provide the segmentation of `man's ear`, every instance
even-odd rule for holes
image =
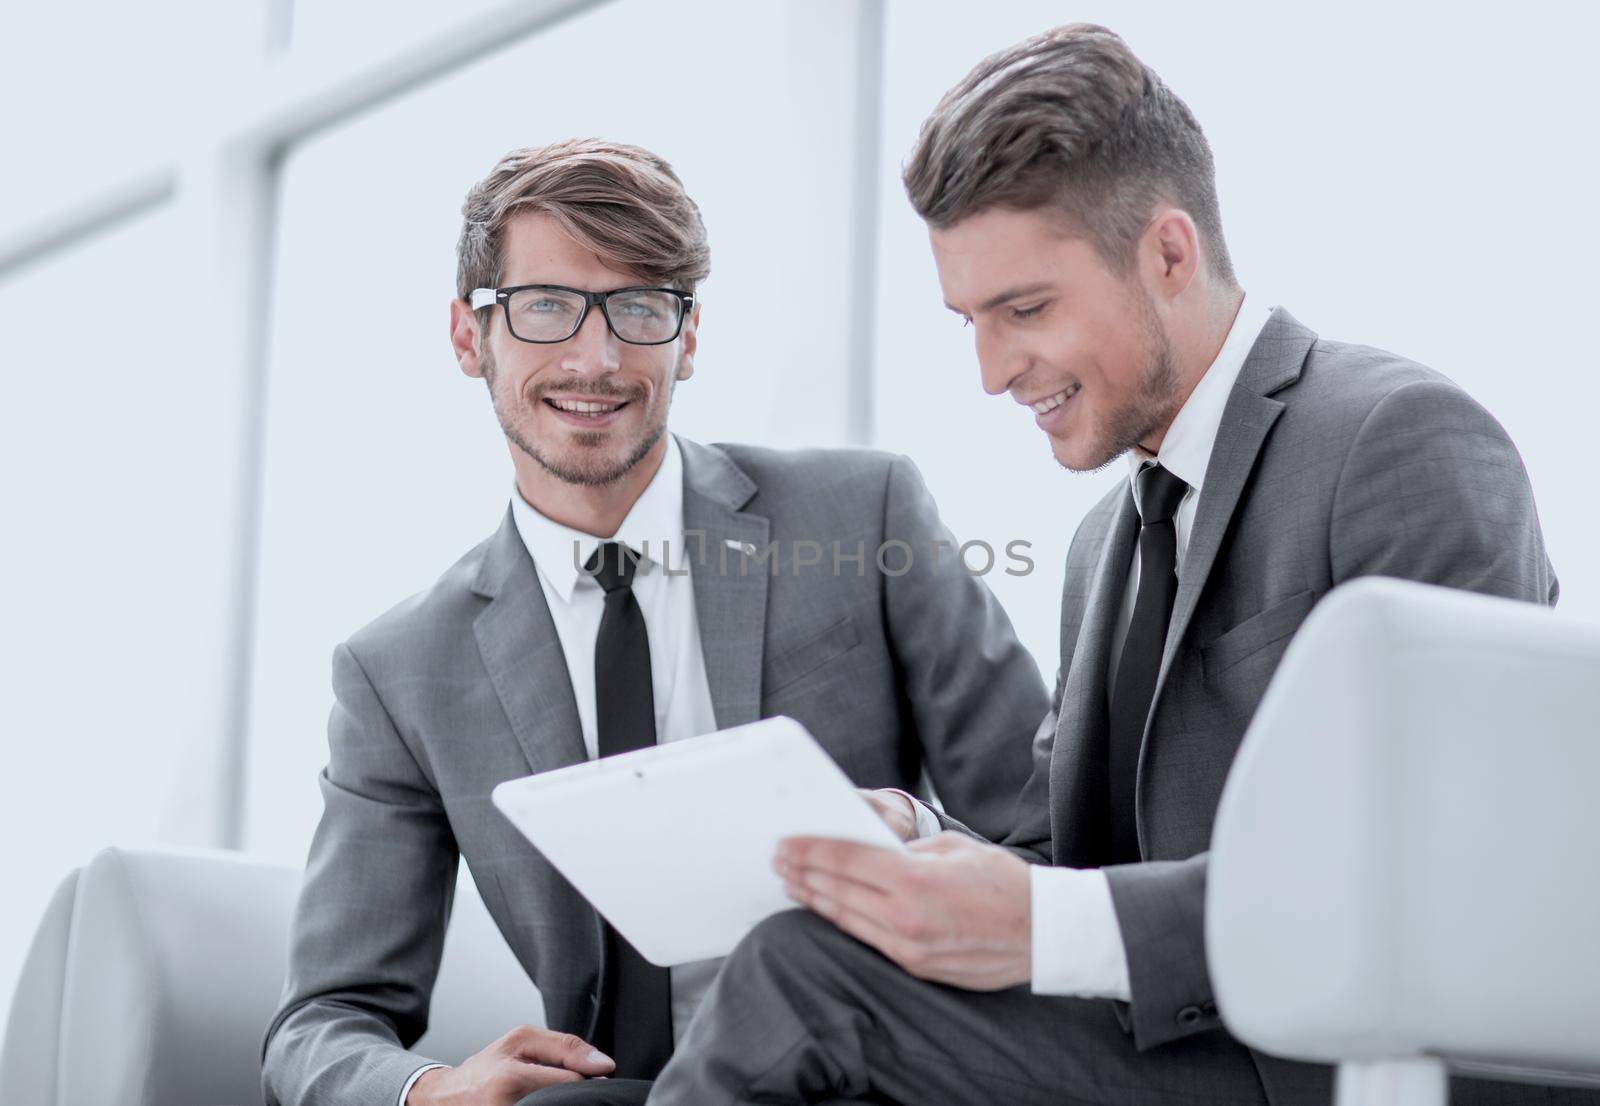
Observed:
[[[678,381],[686,380],[694,374],[694,357],[697,347],[697,329],[702,306],[697,302],[685,320],[681,336],[682,348],[675,376]]]
[[[1169,207],[1159,213],[1145,231],[1140,246],[1140,256],[1146,279],[1161,303],[1171,303],[1189,288],[1199,270],[1200,254],[1197,228],[1188,213],[1178,208]]]
[[[460,369],[465,375],[475,378],[483,378],[481,343],[486,336],[481,333],[477,316],[466,301],[456,297],[450,303],[450,338],[452,347]]]

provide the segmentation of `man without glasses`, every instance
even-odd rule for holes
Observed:
[[[491,789],[504,780],[785,713],[803,722],[859,786],[911,788],[925,769],[950,810],[988,833],[1002,833],[1029,768],[1028,739],[1049,701],[1035,666],[982,581],[930,554],[950,540],[915,469],[902,458],[864,451],[781,452],[750,446],[706,446],[666,433],[673,388],[692,374],[709,256],[699,212],[666,162],[636,146],[579,140],[510,154],[467,196],[450,338],[463,373],[485,379],[514,464],[515,488],[500,528],[424,591],[384,615],[335,650],[329,761],[320,781],[325,802],[293,928],[289,981],[265,1043],[264,1084],[270,1103],[509,1106],[527,1096],[599,1103],[642,1092],[686,1027],[717,963],[658,969],[642,960],[490,804]],[[517,1026],[454,1069],[410,1050],[425,1028],[460,857],[467,861],[490,913],[543,997],[548,1030]],[[909,798],[886,793],[875,800],[889,820],[913,818]],[[919,554],[886,570],[873,551],[893,542]]]
[[[775,863],[802,910],[769,918],[734,951],[649,1100],[652,1106],[717,1106],[843,1099],[911,1104],[1225,1102],[1330,1103],[1330,1068],[1267,1057],[1233,1040],[1219,1021],[1205,962],[1202,919],[1209,836],[1221,788],[1238,744],[1292,634],[1324,593],[1355,576],[1388,575],[1547,604],[1558,597],[1527,478],[1515,448],[1492,416],[1440,374],[1379,350],[1326,340],[1237,282],[1223,237],[1210,150],[1190,110],[1109,30],[1077,24],[1045,33],[986,59],[944,97],[925,124],[903,175],[912,203],[927,224],[945,301],[971,324],[984,389],[1028,406],[1061,466],[1090,472],[1129,454],[1130,472],[1080,523],[1065,566],[1059,682],[1016,821],[1000,848],[960,832],[917,834],[905,853],[818,839],[787,841]],[[1584,1093],[1456,1079],[1453,1103],[1595,1101]],[[1293,135],[1262,138],[1295,143],[1315,172],[1315,150]]]

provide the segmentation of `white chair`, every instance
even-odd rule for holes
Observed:
[[[220,852],[107,849],[64,880],[46,910],[28,955],[12,1002],[0,1064],[0,1103],[16,1106],[211,1106],[261,1102],[260,1047],[284,981],[290,920],[300,871]],[[517,1024],[543,1024],[543,1003],[463,874],[449,929],[428,1032],[416,1048],[445,1062],[458,1062]]]
[[[1600,628],[1566,620],[1537,606],[1376,578],[1347,584],[1322,600],[1292,643],[1244,739],[1224,791],[1213,834],[1206,912],[1208,958],[1220,1013],[1234,1035],[1269,1054],[1339,1065],[1336,1100],[1341,1106],[1444,1103],[1449,1072],[1522,1081],[1600,1086]]]

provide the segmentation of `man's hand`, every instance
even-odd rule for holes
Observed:
[[[834,839],[790,838],[781,844],[773,864],[791,898],[837,924],[839,928],[875,948],[914,976],[971,990],[992,991],[1027,982],[1031,977],[1031,892],[1028,865],[1013,853],[954,832],[912,841],[903,852]]]
[[[893,789],[872,790],[863,788],[858,790],[879,816],[899,838],[903,843],[918,839],[919,831],[914,803],[903,793]]]
[[[404,1106],[512,1106],[527,1095],[546,1086],[609,1074],[615,1067],[614,1061],[576,1036],[523,1025],[511,1031],[455,1068],[440,1068],[425,1072],[412,1087]]]

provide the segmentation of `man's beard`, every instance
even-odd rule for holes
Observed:
[[[668,412],[676,379],[676,366],[669,382],[666,397],[653,421],[650,411],[645,411],[646,423],[641,434],[621,460],[608,459],[599,449],[606,436],[603,432],[578,430],[574,435],[574,457],[560,457],[542,449],[516,420],[517,408],[503,401],[497,382],[496,365],[486,350],[482,365],[496,416],[508,440],[558,480],[578,486],[599,487],[614,483],[644,459],[666,431]],[[599,400],[615,400],[643,406],[647,392],[642,389],[624,391],[598,386],[591,382],[567,381],[559,390],[566,395],[580,395]],[[542,395],[537,392],[526,396],[530,413],[543,401]]]
[[[1171,344],[1147,295],[1140,295],[1141,328],[1143,332],[1145,364],[1139,375],[1133,394],[1120,406],[1107,414],[1095,454],[1097,460],[1082,471],[1099,472],[1132,448],[1148,440],[1175,417],[1179,408],[1180,379]]]

